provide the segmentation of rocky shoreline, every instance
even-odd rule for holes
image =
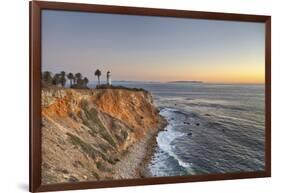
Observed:
[[[156,143],[156,138],[159,132],[165,128],[167,124],[167,121],[162,117],[157,129],[152,129],[147,132],[145,137],[140,141],[128,149],[128,152],[124,156],[121,161],[117,163],[115,167],[115,174],[113,178],[114,179],[122,179],[143,178],[152,177],[149,170],[148,165],[151,160],[153,155],[155,151]]]
[[[148,148],[147,149],[146,155],[144,158],[139,167],[138,173],[140,178],[146,178],[153,177],[149,170],[148,166],[151,160],[157,146],[157,142],[156,140],[157,136],[160,131],[164,130],[168,123],[166,119],[163,117],[162,116],[162,120],[159,125],[157,132],[155,132],[151,138],[147,143],[147,147],[150,147]]]

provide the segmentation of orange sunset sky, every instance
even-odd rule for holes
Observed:
[[[113,80],[144,81],[163,81],[194,80],[215,83],[264,83],[265,74],[264,35],[265,26],[261,23],[239,22],[207,20],[138,16],[103,14],[44,10],[42,17],[42,71],[48,70],[54,73],[63,71],[76,73],[80,72],[91,80],[95,81],[94,70],[101,69],[103,77],[109,69]]]

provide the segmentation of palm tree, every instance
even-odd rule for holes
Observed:
[[[55,74],[52,81],[53,85],[58,85],[60,82],[60,74]]]
[[[61,76],[65,76],[66,75],[65,71],[62,71],[60,72]]]
[[[74,78],[74,75],[72,73],[68,73],[67,76],[67,77],[70,81],[70,89],[72,86]]]
[[[82,78],[82,74],[80,73],[76,73],[75,76],[76,79],[81,79]]]
[[[87,85],[89,81],[87,77],[86,77],[83,79],[84,87],[87,88]]]
[[[51,72],[47,71],[43,72],[42,78],[43,82],[47,84],[48,85],[52,84],[52,79]]]
[[[61,71],[60,76],[60,82],[63,87],[65,87],[66,80],[65,75],[67,74],[63,71]]]
[[[77,88],[83,88],[84,82],[82,81],[84,80],[80,78],[78,79],[77,80]]]
[[[98,68],[95,72],[95,76],[97,76],[98,80],[98,87],[100,84],[100,80],[101,72]]]
[[[80,73],[76,73],[75,76],[76,84],[78,88],[81,87],[82,83],[82,74]]]

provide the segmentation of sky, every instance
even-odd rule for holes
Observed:
[[[101,79],[105,79],[107,70],[111,71],[112,80],[145,81],[200,81],[212,83],[264,83],[265,73],[265,27],[263,23],[189,19],[165,17],[138,16],[126,15],[79,12],[47,10],[43,10],[42,15],[42,71],[50,71],[54,73],[62,71],[75,73],[80,72],[91,81],[97,80],[93,73],[99,68],[102,72]]]

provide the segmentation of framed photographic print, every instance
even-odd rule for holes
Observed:
[[[271,17],[269,16],[175,10],[52,2],[32,1],[30,5],[30,192],[47,191],[170,183],[266,177],[271,177]]]

